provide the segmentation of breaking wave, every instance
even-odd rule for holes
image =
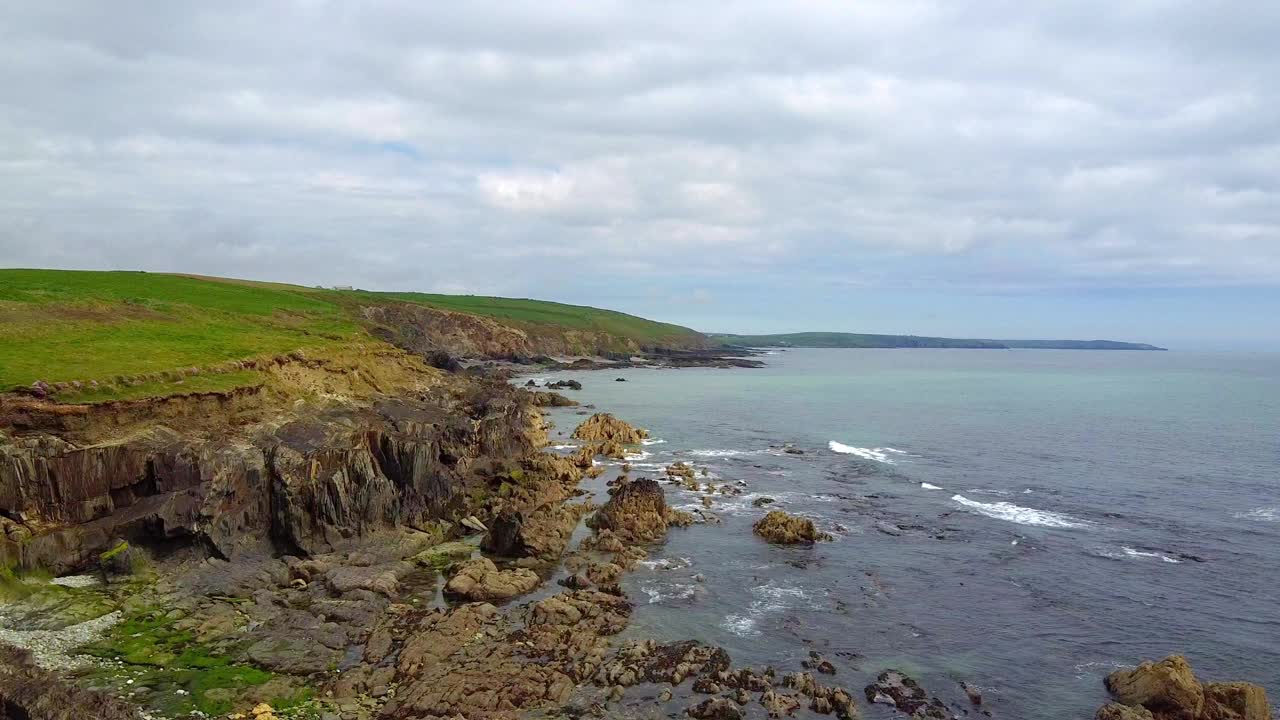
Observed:
[[[1232,516],[1236,519],[1265,522],[1280,522],[1280,506],[1259,506],[1246,511],[1236,513]]]
[[[889,447],[862,448],[843,444],[836,441],[829,441],[828,446],[831,451],[841,454],[847,454],[886,464],[896,464],[890,455],[907,455],[905,451]]]
[[[921,482],[920,485],[922,489],[929,490],[941,490],[944,488],[932,484],[927,482]]]
[[[1067,529],[1088,527],[1090,523],[1077,519],[1065,514],[1025,507],[1007,502],[984,503],[971,500],[957,493],[950,498],[960,505],[985,516],[1022,525]]]

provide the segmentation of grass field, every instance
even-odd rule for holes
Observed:
[[[697,333],[677,325],[657,322],[615,311],[536,300],[475,296],[460,296],[404,292],[406,293],[359,293],[378,298],[391,298],[436,308],[490,317],[521,324],[541,325],[588,331],[604,332],[647,342],[657,342],[681,339]]]
[[[373,341],[357,319],[360,305],[404,302],[484,316],[536,331],[557,332],[572,330],[603,332],[651,344],[700,337],[691,330],[611,311],[542,301],[466,296],[328,290],[273,283],[138,272],[15,270],[0,270],[0,392],[40,381],[51,383],[98,380],[112,383],[122,389],[83,389],[65,396],[86,402],[201,389],[225,389],[225,383],[247,380],[230,373],[220,380],[203,375],[137,384],[119,383],[118,379],[213,366],[227,361]]]

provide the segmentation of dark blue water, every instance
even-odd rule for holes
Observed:
[[[693,637],[725,646],[739,663],[795,669],[810,650],[820,650],[840,668],[834,681],[856,690],[888,666],[906,670],[943,699],[960,701],[959,680],[983,687],[989,707],[1001,718],[1088,717],[1106,697],[1100,680],[1111,668],[1184,652],[1203,678],[1251,680],[1280,691],[1280,356],[1061,351],[795,350],[769,355],[764,370],[635,370],[560,374],[585,384],[575,397],[649,429],[658,442],[631,462],[642,475],[678,459],[708,470],[714,483],[741,486],[743,496],[716,496],[711,510],[721,521],[674,531],[652,558],[667,561],[629,575],[628,592],[640,605],[631,633],[666,638]],[[751,535],[750,524],[765,512],[750,502],[761,495],[776,498],[775,506],[813,518],[837,540],[811,548],[774,548]],[[670,503],[700,508],[701,495],[667,486]],[[553,418],[566,437],[580,416],[557,410]],[[867,717],[890,717],[880,708],[863,707]],[[783,443],[794,443],[804,455],[781,453]]]

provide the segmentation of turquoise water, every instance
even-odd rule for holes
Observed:
[[[771,664],[790,671],[814,648],[837,663],[839,683],[857,690],[888,666],[911,671],[932,692],[963,707],[960,680],[984,687],[988,707],[1000,717],[1088,717],[1105,698],[1100,679],[1113,668],[1175,652],[1186,653],[1203,678],[1254,680],[1280,693],[1280,434],[1280,356],[1066,351],[794,350],[765,356],[769,366],[758,370],[635,370],[549,374],[581,380],[585,388],[573,396],[649,429],[658,442],[632,461],[639,474],[655,474],[670,461],[688,460],[744,494],[717,497],[711,510],[720,521],[674,532],[653,557],[664,562],[629,575],[628,592],[639,605],[632,633],[674,638],[693,637],[725,646],[739,663]],[[761,495],[776,498],[775,506],[811,517],[837,541],[812,548],[777,548],[755,539],[749,525],[765,512],[750,502]],[[667,485],[668,502],[694,509],[701,497]],[[565,436],[581,418],[568,409],[552,416]],[[891,717],[880,708],[863,707],[866,717]],[[804,455],[781,453],[783,443],[793,443]]]

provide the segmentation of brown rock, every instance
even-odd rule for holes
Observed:
[[[605,442],[624,444],[636,444],[648,437],[647,431],[632,426],[608,413],[596,413],[578,426],[572,434],[573,438],[586,441]]]
[[[733,701],[721,698],[709,698],[686,710],[688,715],[699,720],[740,720],[743,716],[741,708]]]
[[[1206,720],[1271,720],[1271,711],[1265,690],[1257,685],[1244,682],[1221,682],[1204,684],[1205,704],[1202,717]]]
[[[610,500],[588,521],[588,525],[599,532],[610,531],[621,539],[633,543],[646,543],[655,541],[665,535],[670,522],[676,517],[674,512],[668,508],[662,488],[653,479],[639,479],[620,485],[614,489]]]
[[[792,515],[780,510],[773,510],[753,525],[753,531],[759,536],[770,542],[781,544],[812,544],[820,540],[831,540],[831,535],[819,532],[813,522],[808,519]]]
[[[459,564],[457,573],[449,580],[444,589],[447,594],[472,600],[486,600],[505,599],[526,593],[537,587],[540,582],[539,576],[533,571],[523,568],[499,570],[489,558],[478,558]]]
[[[1118,670],[1105,679],[1106,688],[1123,704],[1133,706],[1142,706],[1163,718],[1170,720],[1198,720],[1204,705],[1204,690],[1184,656],[1174,655],[1157,662],[1148,661],[1131,670]]]
[[[1132,707],[1116,703],[1110,703],[1100,708],[1095,715],[1094,720],[1154,720],[1154,717],[1150,711],[1140,706]]]

